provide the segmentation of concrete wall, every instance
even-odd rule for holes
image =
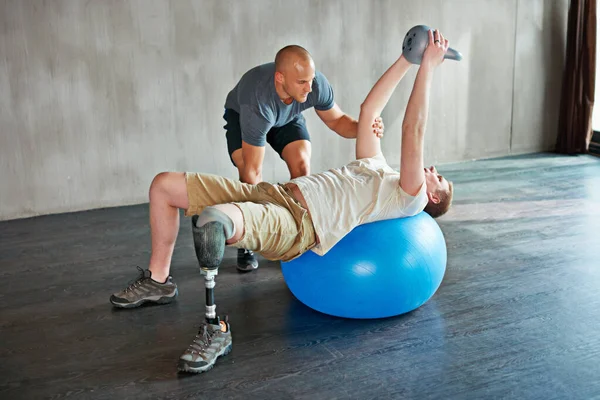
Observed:
[[[440,163],[552,149],[554,143],[564,54],[568,0],[485,0],[367,1],[361,0],[293,1],[156,0],[152,1],[0,0],[0,219],[147,202],[147,189],[154,175],[162,170],[195,170],[233,177],[237,175],[227,156],[222,116],[225,95],[248,68],[272,60],[277,49],[293,42],[307,47],[334,87],[337,101],[345,111],[357,117],[360,105],[373,83],[399,55],[403,36],[411,26],[422,23],[440,28],[465,57],[460,63],[447,61],[436,76],[426,149],[426,163]],[[313,172],[347,163],[353,156],[354,143],[330,132],[310,110],[306,115],[313,140]],[[404,109],[416,70],[411,71],[382,115],[386,125],[385,154],[392,165],[399,165],[400,130]],[[270,148],[265,159],[264,180],[281,181],[288,179],[286,166]]]

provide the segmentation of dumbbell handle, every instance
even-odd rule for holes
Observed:
[[[462,60],[463,56],[462,55],[459,51],[449,47],[444,57],[446,59],[454,60],[458,61]]]

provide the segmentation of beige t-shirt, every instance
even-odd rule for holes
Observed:
[[[322,256],[355,227],[362,224],[382,220],[413,216],[422,211],[428,203],[425,182],[416,196],[412,196],[403,191],[399,184],[400,173],[388,166],[382,153],[374,157],[356,160],[344,166],[321,173],[297,178],[291,181],[298,186],[307,203],[320,243],[311,250]]]

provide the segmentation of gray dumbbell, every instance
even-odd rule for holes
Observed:
[[[429,35],[428,33],[431,28],[425,25],[417,25],[410,29],[407,33],[404,39],[402,48],[404,57],[410,62],[414,64],[420,64],[424,53],[429,41]],[[458,51],[452,48],[448,48],[447,52],[444,58],[447,59],[459,61],[463,58],[462,54]]]

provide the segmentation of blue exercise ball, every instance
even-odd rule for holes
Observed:
[[[445,240],[442,232],[435,220],[424,211],[412,217],[380,221],[362,225],[355,228],[322,257],[310,251],[295,259],[282,264],[282,272],[287,285],[296,298],[307,306],[323,313],[340,317],[362,319],[391,317],[411,311],[421,306],[432,297],[442,282],[446,267],[447,255]]]

